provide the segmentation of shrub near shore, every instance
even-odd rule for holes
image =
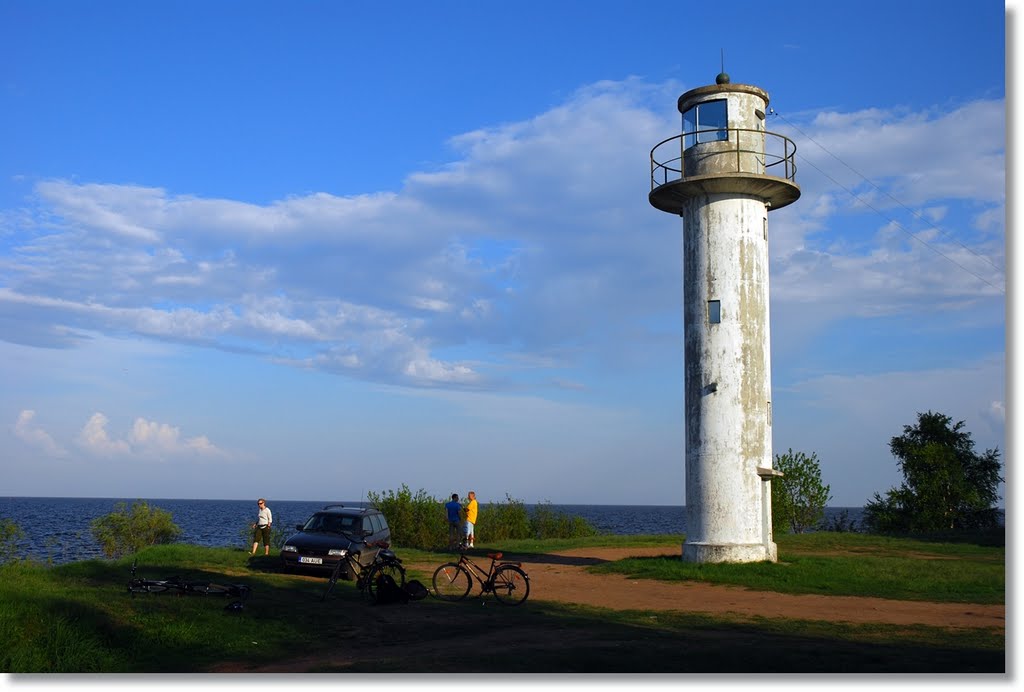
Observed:
[[[595,535],[599,532],[581,517],[554,510],[549,502],[539,504],[529,511],[523,501],[507,496],[505,502],[481,504],[477,523],[480,527],[481,542],[490,544],[496,541],[523,539],[577,538]],[[399,489],[368,493],[369,502],[387,517],[394,544],[407,548],[433,549],[447,544],[447,520],[443,505],[447,499],[441,500],[428,494],[422,488],[414,494],[404,483]]]

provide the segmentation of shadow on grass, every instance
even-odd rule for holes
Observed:
[[[829,632],[787,633],[769,625],[730,623],[692,616],[668,617],[640,612],[610,615],[598,609],[568,608],[546,604],[527,604],[514,610],[480,605],[480,601],[466,601],[454,604],[434,604],[430,619],[407,617],[427,609],[403,608],[388,610],[383,630],[398,639],[359,643],[343,652],[305,660],[307,672],[473,673],[699,673],[728,674],[765,673],[1004,673],[1005,657],[998,640],[961,648],[927,643],[927,632],[904,642],[894,630],[880,637],[869,628],[841,627]],[[439,641],[434,621],[446,610],[474,635],[464,644]]]

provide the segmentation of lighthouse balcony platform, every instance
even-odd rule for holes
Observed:
[[[722,128],[715,130],[702,130],[686,132],[661,142],[651,150],[651,190],[648,199],[653,206],[665,212],[680,214],[687,199],[716,194],[731,194],[748,195],[762,199],[771,210],[782,208],[796,201],[800,195],[800,188],[796,183],[795,144],[782,134],[743,128]]]

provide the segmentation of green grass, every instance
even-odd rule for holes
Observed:
[[[128,595],[126,588],[131,560],[85,561],[51,568],[25,563],[5,565],[0,572],[0,639],[10,644],[0,649],[0,669],[10,672],[120,672],[140,670],[185,671],[232,656],[241,656],[249,650],[252,637],[239,620],[223,610],[225,599],[161,594]],[[252,584],[266,598],[294,591],[281,577],[256,575],[245,569],[241,551],[173,545],[150,548],[140,552],[140,576],[159,578],[177,575],[189,580],[242,581]],[[282,654],[306,634],[306,629],[285,618],[275,624],[275,636],[270,647]]]
[[[324,579],[279,573],[276,556],[251,558],[243,550],[169,545],[147,548],[138,554],[139,575],[247,583],[255,590],[241,613],[225,612],[223,599],[163,594],[129,595],[125,589],[132,559],[86,561],[53,567],[21,562],[0,567],[0,671],[12,673],[43,672],[203,672],[230,661],[243,669],[250,662],[274,663],[311,657],[306,669],[330,672],[848,672],[1004,672],[1005,636],[995,631],[737,618],[643,611],[620,612],[530,600],[519,608],[502,608],[473,598],[455,604],[429,599],[402,606],[366,606],[351,583],[341,582],[328,602],[320,602]],[[900,579],[914,585],[909,598],[925,593],[931,601],[944,592],[978,593],[978,602],[1003,602],[1002,550],[941,543],[908,542],[845,534],[780,541],[781,565],[703,566],[700,578],[711,581],[760,580],[778,590],[822,589],[825,594],[858,588],[870,595],[894,597]],[[671,553],[682,537],[602,537],[559,541],[513,541],[492,547],[519,556],[585,546],[663,545]],[[464,651],[428,649],[447,621],[472,634]],[[680,560],[673,559],[611,563],[629,571],[657,566],[658,578],[679,578]],[[396,549],[405,562],[441,563],[447,554]],[[891,584],[878,576],[882,565],[892,571]],[[430,575],[414,572],[409,575],[427,583]],[[936,571],[960,576],[938,577]]]
[[[695,564],[682,562],[677,555],[647,558],[633,558],[591,567],[591,571],[621,573],[633,578],[646,578],[670,581],[699,581],[740,586],[782,593],[867,596],[904,600],[990,604],[1005,604],[1005,547],[955,543],[943,543],[859,534],[822,533],[790,535],[779,538],[779,563],[729,564]]]

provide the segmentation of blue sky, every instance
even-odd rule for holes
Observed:
[[[351,499],[404,484],[439,496],[475,489],[482,501],[632,504],[683,504],[681,222],[648,205],[650,148],[681,131],[676,99],[683,91],[713,82],[723,63],[734,82],[759,85],[772,96],[768,127],[797,141],[801,200],[770,215],[774,449],[816,453],[837,506],[858,506],[901,480],[887,441],[928,409],[965,421],[979,449],[1006,448],[1006,119],[1003,3],[921,2],[733,2],[727,8],[685,2],[351,3],[83,3],[7,0],[0,13],[0,495],[212,498]]]

